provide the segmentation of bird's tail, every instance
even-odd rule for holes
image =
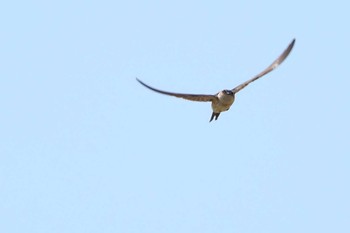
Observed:
[[[217,113],[213,112],[212,114],[209,122],[211,122],[214,118],[215,116],[215,120],[217,120],[220,114],[221,113]]]

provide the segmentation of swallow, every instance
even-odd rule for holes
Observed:
[[[214,95],[202,94],[187,94],[170,92],[157,89],[146,84],[137,78],[136,79],[138,82],[147,88],[158,93],[176,97],[181,98],[192,101],[207,102],[211,102],[211,106],[213,111],[211,117],[209,121],[210,123],[213,119],[217,120],[221,112],[228,111],[233,103],[235,99],[235,94],[236,94],[251,83],[262,77],[270,72],[279,66],[286,58],[290,53],[295,43],[295,39],[293,39],[286,49],[283,52],[274,62],[261,72],[255,76],[232,89],[226,89],[219,92]]]

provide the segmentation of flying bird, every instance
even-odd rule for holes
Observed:
[[[221,112],[229,110],[235,99],[235,94],[242,90],[244,88],[251,83],[267,74],[276,68],[284,61],[291,51],[295,42],[294,38],[292,41],[279,57],[270,65],[264,70],[255,76],[243,83],[239,85],[232,89],[226,89],[221,91],[214,95],[206,94],[186,94],[170,92],[157,89],[146,84],[140,80],[136,78],[139,83],[151,90],[159,93],[184,99],[193,101],[208,102],[212,102],[211,106],[213,111],[211,117],[209,121],[210,123],[213,119],[217,120]]]

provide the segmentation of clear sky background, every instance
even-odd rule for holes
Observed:
[[[25,232],[59,233],[66,232],[174,233],[249,232],[350,232],[350,170],[350,123],[349,3],[345,1],[181,1],[61,1],[4,1],[0,8],[0,211],[0,233]],[[223,89],[231,89],[264,69],[283,51],[294,37],[297,43],[290,55],[280,67],[241,91],[230,111],[221,114],[217,121],[208,122],[212,112],[209,103],[196,103],[154,93],[137,83],[136,77],[157,88],[175,92],[213,94]]]

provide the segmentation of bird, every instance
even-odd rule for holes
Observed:
[[[217,120],[221,112],[228,111],[235,100],[235,95],[240,91],[251,83],[262,77],[278,67],[286,58],[290,53],[293,48],[295,43],[295,39],[293,39],[287,47],[277,59],[270,65],[265,69],[258,74],[254,76],[250,79],[231,89],[225,89],[213,95],[209,94],[189,94],[170,92],[157,89],[148,85],[142,81],[137,78],[135,79],[145,87],[151,90],[161,94],[172,96],[192,101],[205,102],[211,102],[211,106],[213,111],[209,121],[210,123],[213,119]]]

